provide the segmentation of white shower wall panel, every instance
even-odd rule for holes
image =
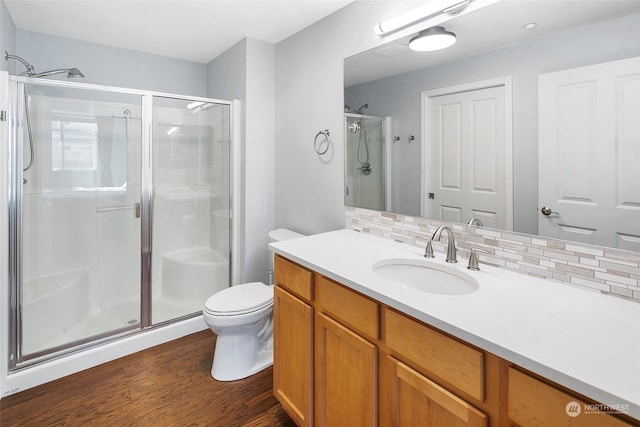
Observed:
[[[97,215],[98,248],[101,260],[100,277],[100,308],[104,310],[127,301],[139,300],[140,295],[140,262],[131,263],[132,259],[140,260],[140,246],[139,219],[134,217],[134,209],[132,205],[131,207],[100,212]]]
[[[31,254],[27,257],[23,257],[23,278],[26,287],[31,280],[43,277],[54,276],[72,271],[87,270],[91,306],[95,308],[99,307],[99,253],[96,232],[97,226],[95,193],[91,191],[72,193],[25,194],[23,200],[23,221],[30,227],[23,227],[23,236],[24,252]],[[56,281],[52,281],[50,286],[55,286]]]
[[[155,283],[162,283],[162,267],[164,254],[201,247],[210,247],[210,234],[212,219],[211,203],[214,196],[205,188],[184,187],[165,187],[156,189],[154,203],[154,249],[152,264],[152,276]],[[161,286],[154,286],[154,296],[161,292]]]

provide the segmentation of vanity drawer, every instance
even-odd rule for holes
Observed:
[[[276,284],[289,291],[299,297],[307,301],[313,301],[313,273],[310,271],[278,255],[275,255],[274,262],[274,280]]]
[[[420,367],[479,401],[484,401],[484,356],[482,352],[445,335],[415,320],[386,308],[384,308],[383,337],[387,346],[401,356],[411,361],[415,366]]]
[[[316,278],[316,306],[320,312],[323,312],[366,337],[372,340],[377,340],[379,337],[379,305],[375,302],[317,273]]]
[[[585,402],[552,386],[547,384],[513,368],[508,368],[508,420],[524,427],[531,426],[559,426],[604,427],[621,427],[632,425],[604,412],[581,414],[585,407]]]

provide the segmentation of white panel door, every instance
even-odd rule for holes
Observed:
[[[625,249],[640,251],[640,57],[539,75],[539,235]]]
[[[428,166],[426,190],[429,194],[427,198],[427,215],[432,218],[455,222],[467,222],[473,217],[479,218],[486,227],[508,229],[507,212],[506,154],[505,143],[505,86],[490,87],[430,97],[426,120],[427,145],[425,151],[426,158],[424,164]]]

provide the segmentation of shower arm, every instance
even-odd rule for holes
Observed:
[[[52,70],[40,73],[35,74],[31,74],[30,77],[36,78],[50,76],[50,75],[66,73],[69,74],[70,70],[71,69],[55,69],[57,70]]]
[[[27,71],[20,74],[21,76],[24,75],[32,76],[36,75],[35,71],[34,66],[29,63],[25,60],[19,56],[15,55],[8,54],[7,50],[6,52],[5,50],[5,60],[12,59],[14,59],[19,61],[26,67]]]
[[[26,67],[26,71],[20,73],[20,76],[26,76],[34,78],[45,77],[57,74],[67,73],[67,78],[84,78],[85,76],[76,68],[63,69],[59,69],[51,70],[39,73],[36,73],[34,66],[29,63],[25,60],[19,56],[10,54],[5,50],[5,60],[14,59],[19,61]]]

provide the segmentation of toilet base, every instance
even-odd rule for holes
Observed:
[[[263,370],[273,365],[273,358],[271,354],[271,357],[263,360],[259,361],[247,371],[242,373],[239,373],[235,375],[229,375],[229,372],[216,372],[213,366],[211,372],[212,377],[218,381],[227,382],[234,381],[246,378]]]
[[[257,339],[254,337],[243,335],[219,336],[217,338],[212,367],[211,372],[212,377],[219,381],[233,381],[246,378],[269,367],[273,364],[273,341],[271,333],[268,339]]]

